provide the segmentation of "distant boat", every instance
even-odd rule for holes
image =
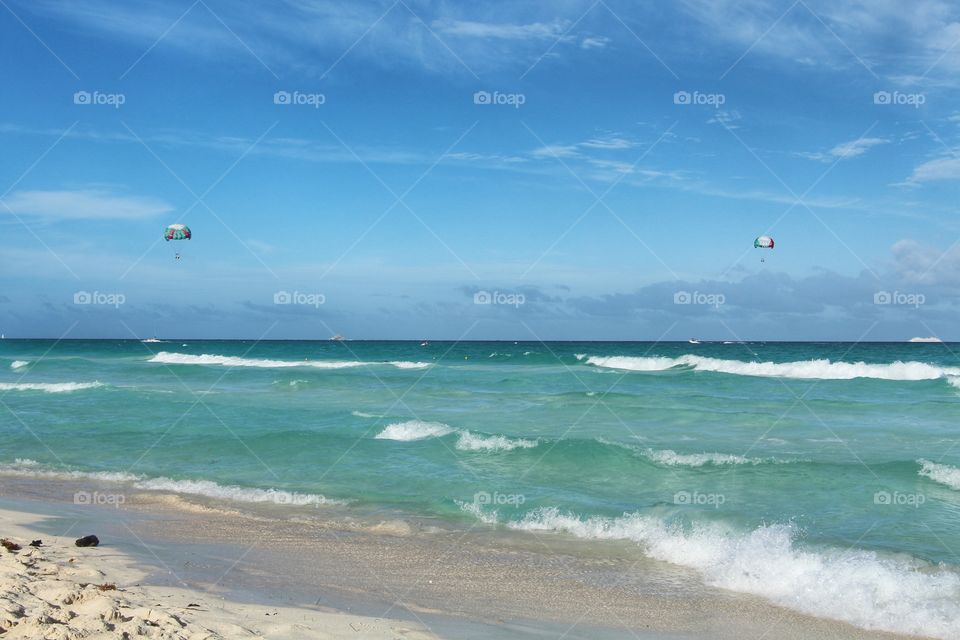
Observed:
[[[697,339],[690,339],[687,341],[691,344],[701,344],[701,341]]]
[[[141,342],[146,343],[160,343],[165,342],[155,337],[151,337],[143,340],[141,340]]]
[[[425,347],[430,345],[429,341],[426,341],[426,340],[420,343],[421,348],[422,347]]]
[[[913,343],[941,343],[943,342],[940,338],[936,337],[913,337],[908,340],[908,342]]]
[[[335,341],[343,341],[347,339],[343,336],[339,334],[333,336],[328,340]]]

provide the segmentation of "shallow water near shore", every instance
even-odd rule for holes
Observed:
[[[375,526],[375,521],[327,520],[315,514],[305,520],[278,520],[258,507],[233,510],[227,502],[205,499],[182,499],[169,494],[130,493],[122,506],[75,505],[63,500],[90,482],[0,479],[0,508],[38,514],[32,528],[52,536],[96,532],[101,538],[100,553],[122,553],[137,559],[147,575],[143,584],[185,588],[234,602],[405,619],[430,629],[440,637],[512,638],[521,637],[692,639],[760,636],[774,626],[781,638],[898,638],[891,634],[863,632],[846,625],[798,615],[751,597],[703,587],[694,572],[643,558],[633,547],[604,542],[591,559],[569,553],[575,549],[553,535],[533,545],[481,531],[418,531],[401,535]]]
[[[610,561],[671,565],[682,582],[757,596],[807,614],[843,620],[862,627],[942,637],[960,636],[960,577],[951,548],[960,548],[960,451],[953,450],[960,398],[960,364],[949,344],[853,344],[413,343],[92,342],[6,341],[0,345],[0,392],[11,411],[1,418],[0,470],[9,479],[78,481],[79,501],[104,502],[115,482],[119,493],[167,493],[255,510],[268,518],[350,522],[366,533],[414,537],[483,531],[490,543],[524,551],[550,540],[571,557],[591,561],[620,548]],[[625,578],[614,570],[597,578],[615,583]]]

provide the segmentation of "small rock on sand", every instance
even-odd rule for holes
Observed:
[[[83,537],[79,538],[74,542],[77,547],[95,547],[99,545],[99,538],[95,535],[88,535]]]

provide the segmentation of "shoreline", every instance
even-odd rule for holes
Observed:
[[[364,625],[392,633],[401,626],[410,637],[532,637],[555,632],[568,638],[642,637],[733,638],[776,632],[780,638],[900,638],[915,637],[859,629],[848,624],[801,614],[772,604],[761,598],[704,586],[695,572],[646,558],[635,544],[612,543],[586,547],[557,535],[522,534],[505,537],[479,527],[461,530],[391,519],[363,523],[337,518],[335,510],[284,508],[284,519],[241,505],[154,492],[132,491],[121,506],[75,505],[64,498],[79,489],[101,488],[93,482],[0,477],[0,507],[17,512],[22,522],[32,512],[34,537],[47,538],[58,528],[85,526],[102,538],[102,549],[121,550],[125,562],[144,566],[139,582],[146,598],[172,589],[181,594],[215,593],[226,614],[203,621],[208,625],[222,624],[256,610],[279,607],[286,619],[317,614],[340,616],[316,624],[349,625],[342,616],[358,616]],[[9,512],[0,513],[0,536],[8,537]],[[287,637],[275,628],[263,637]],[[117,491],[117,484],[102,484],[102,488]]]

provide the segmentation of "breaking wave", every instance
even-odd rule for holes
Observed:
[[[844,380],[859,378],[911,381],[940,379],[949,376],[960,376],[960,368],[941,366],[919,362],[896,362],[883,364],[838,362],[822,359],[780,363],[774,362],[749,362],[721,359],[692,355],[684,355],[675,358],[661,357],[632,357],[628,356],[590,357],[586,358],[587,363],[596,367],[635,371],[662,371],[681,367],[697,370],[746,376]]]

